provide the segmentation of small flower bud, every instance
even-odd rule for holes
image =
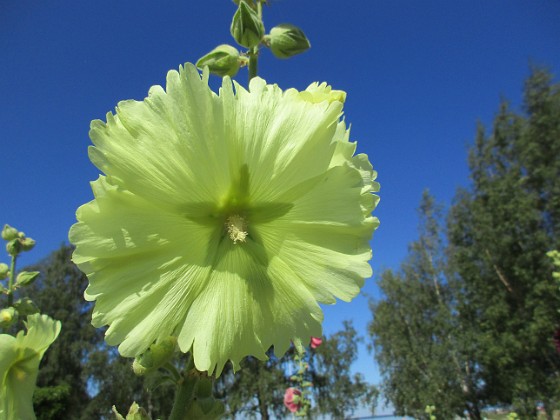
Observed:
[[[14,303],[14,307],[16,308],[18,312],[21,316],[25,316],[32,315],[39,312],[38,308],[30,298],[26,297],[19,299]]]
[[[8,277],[9,269],[8,265],[4,263],[0,263],[0,280],[2,280]]]
[[[256,11],[251,8],[245,1],[241,1],[237,10],[233,17],[230,32],[237,43],[247,48],[252,48],[258,45],[261,41],[264,35],[265,31],[264,25],[261,19],[258,15]]]
[[[21,286],[25,286],[31,284],[36,280],[38,275],[41,274],[37,271],[33,272],[21,271],[18,275],[16,279],[16,285]]]
[[[302,392],[298,389],[294,388],[290,387],[290,388],[286,389],[284,397],[284,405],[288,408],[290,412],[294,413],[298,411],[302,407],[301,398]]]
[[[265,36],[265,42],[267,46],[269,46],[273,54],[278,58],[288,58],[304,52],[310,48],[310,43],[302,30],[295,26],[290,24],[281,24],[272,28],[269,35]]]
[[[17,313],[15,308],[13,307],[9,307],[4,309],[0,310],[0,327],[3,328],[7,328],[11,326],[16,320],[17,322]]]
[[[10,241],[14,239],[18,238],[18,230],[6,224],[5,224],[3,229],[1,233],[2,238],[7,241]]]
[[[9,241],[6,245],[6,249],[9,255],[14,256],[16,256],[21,252],[22,248],[21,241],[17,238]]]
[[[227,76],[232,76],[236,75],[240,67],[242,60],[238,50],[232,46],[224,44],[217,47],[197,61],[196,66],[202,70],[207,65],[211,73],[212,73],[222,77]]]
[[[36,241],[31,238],[22,238],[21,241],[22,250],[25,251],[30,251],[35,246],[36,242]]]
[[[313,337],[311,338],[310,347],[314,349],[319,347],[322,343],[322,338],[317,337]]]

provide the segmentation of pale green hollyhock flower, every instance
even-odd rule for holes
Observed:
[[[181,352],[192,351],[197,370],[219,374],[228,359],[236,366],[248,354],[265,360],[267,349],[273,344],[277,355],[283,355],[292,340],[308,342],[312,336],[321,336],[323,315],[319,303],[334,304],[337,298],[350,302],[372,272],[368,262],[371,257],[370,239],[379,221],[370,214],[378,202],[376,176],[365,154],[353,156],[355,147],[341,118],[343,103],[332,99],[330,87],[316,84],[310,91],[283,90],[254,77],[248,91],[225,76],[218,96],[208,86],[208,74],[201,75],[189,64],[167,75],[167,89],[154,85],[145,101],[120,101],[115,115],[107,114],[107,122],[92,121],[90,136],[95,146],[90,148],[90,159],[105,174],[92,184],[95,199],[77,209],[78,223],[71,228],[69,238],[77,246],[72,259],[90,279],[84,298],[96,302],[92,322],[97,328],[107,324],[106,341],[111,345],[119,345],[120,354],[131,358],[144,352],[155,341],[176,335]],[[316,102],[318,94],[329,98]]]
[[[7,334],[0,334],[0,419],[35,419],[32,400],[40,362],[44,353],[57,337],[60,331],[61,325],[59,321],[55,321],[45,315],[35,314],[27,317],[27,335],[22,330],[14,337]]]

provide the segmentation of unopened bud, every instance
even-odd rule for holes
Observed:
[[[17,319],[17,313],[14,307],[9,307],[4,309],[0,310],[0,327],[3,328],[7,328],[11,326]]]
[[[7,264],[4,263],[0,263],[0,280],[7,278],[9,272],[9,268]]]
[[[25,251],[30,251],[35,246],[36,242],[36,241],[31,238],[22,238],[21,241],[22,250]]]
[[[17,238],[9,241],[6,245],[6,250],[10,256],[16,256],[21,252],[22,248],[21,241]]]
[[[197,61],[196,66],[202,70],[207,65],[211,73],[212,73],[222,77],[227,76],[233,76],[237,74],[243,60],[240,55],[238,50],[232,46],[224,44],[217,47]]]
[[[35,314],[39,312],[38,308],[30,298],[26,297],[19,299],[14,303],[14,307],[17,309],[18,313],[22,316],[26,316]]]
[[[258,45],[261,41],[264,35],[265,31],[264,25],[261,19],[255,10],[250,7],[245,1],[240,1],[238,8],[233,17],[230,32],[237,43],[247,48],[252,48]]]
[[[3,229],[1,233],[2,238],[7,241],[10,241],[14,239],[18,238],[18,230],[6,224],[5,224]]]
[[[272,28],[269,35],[265,36],[265,42],[267,46],[269,46],[273,54],[278,58],[288,58],[304,52],[310,48],[310,43],[302,30],[294,25],[288,24],[281,24]]]

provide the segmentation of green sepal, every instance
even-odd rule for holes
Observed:
[[[185,418],[189,419],[212,420],[221,418],[225,412],[225,408],[224,404],[220,401],[212,398],[206,398],[202,399],[197,399],[193,400],[189,407],[185,416]]]
[[[233,17],[230,29],[231,34],[237,43],[247,48],[252,48],[260,44],[265,32],[264,25],[257,12],[248,5],[245,1],[241,1],[236,12]]]
[[[133,402],[125,419],[121,414],[119,414],[115,406],[112,407],[112,410],[117,420],[151,420],[151,418],[146,411],[135,402]]]
[[[136,375],[141,376],[147,373],[158,369],[170,361],[174,354],[176,347],[177,341],[176,337],[169,336],[158,343],[153,343],[146,352],[136,357],[133,363],[133,369]]]

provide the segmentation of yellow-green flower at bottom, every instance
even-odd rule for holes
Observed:
[[[32,400],[40,362],[44,353],[57,337],[60,331],[61,326],[59,321],[55,321],[45,315],[35,314],[28,316],[26,325],[27,329],[27,335],[22,330],[14,337],[7,334],[0,334],[0,419],[4,420],[21,419],[35,419]]]
[[[349,133],[341,118],[344,95],[324,84],[312,84],[307,91],[285,90],[255,77],[247,90],[225,76],[218,95],[209,88],[207,71],[201,76],[192,64],[168,73],[166,90],[154,85],[144,101],[120,101],[115,114],[107,113],[107,122],[92,121],[90,135],[95,147],[90,148],[90,160],[105,174],[92,184],[95,199],[77,209],[78,222],[70,229],[70,241],[77,246],[72,259],[90,280],[84,298],[96,302],[92,322],[97,327],[107,325],[106,342],[118,346],[121,354],[132,358],[144,352],[152,343],[174,335],[182,352],[192,352],[197,370],[218,374],[229,359],[236,367],[241,359],[249,354],[265,360],[270,345],[281,356],[293,341],[309,342],[311,336],[321,337],[323,316],[319,303],[334,304],[337,298],[349,301],[359,293],[365,278],[371,276],[369,241],[379,221],[370,214],[378,202],[376,176],[366,155],[354,155],[356,144],[349,142]]]

